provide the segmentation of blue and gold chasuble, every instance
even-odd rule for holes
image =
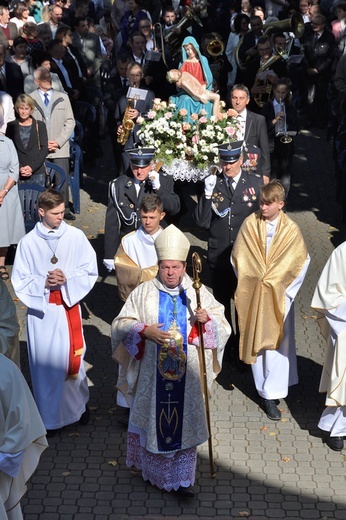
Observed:
[[[162,329],[171,332],[172,337],[163,345],[157,345],[156,411],[157,439],[159,451],[169,452],[181,449],[184,402],[187,360],[187,326],[186,303],[186,290],[174,296],[160,290],[159,297],[159,310],[158,323],[164,323]]]

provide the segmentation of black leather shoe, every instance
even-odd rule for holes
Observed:
[[[344,447],[344,442],[343,437],[338,436],[334,437],[330,437],[330,432],[324,432],[322,437],[323,443],[327,444],[328,447],[334,451],[341,451]]]
[[[75,214],[74,216],[72,213],[68,213],[64,215],[64,219],[67,220],[72,221],[76,220]]]
[[[195,497],[195,493],[192,491],[191,487],[186,488],[182,487],[179,487],[175,492],[176,495],[182,498],[193,498]]]
[[[90,411],[88,405],[86,405],[86,407],[85,411],[81,416],[79,422],[82,425],[87,425],[89,423],[90,415]]]
[[[281,418],[281,413],[278,409],[276,405],[275,400],[271,400],[262,398],[260,400],[260,405],[266,414],[269,419],[274,420],[280,420]]]

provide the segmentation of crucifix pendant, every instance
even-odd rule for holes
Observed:
[[[50,261],[52,264],[56,264],[58,261],[58,259],[55,255],[54,253]]]

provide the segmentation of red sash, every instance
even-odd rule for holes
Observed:
[[[79,305],[78,303],[69,308],[63,300],[61,291],[50,291],[49,302],[58,305],[63,305],[65,310],[69,331],[70,346],[69,353],[69,357],[68,378],[77,379],[84,348],[84,344],[82,330],[82,324],[79,309]]]

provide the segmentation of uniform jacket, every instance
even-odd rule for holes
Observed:
[[[144,195],[152,193],[153,189],[150,181],[143,181],[138,196],[136,190],[133,177],[129,175],[125,175],[117,178],[110,182],[109,189],[109,201],[106,213],[105,232],[105,259],[112,259],[116,253],[122,237],[126,234],[138,228],[140,224],[140,216],[139,207]],[[163,203],[164,211],[170,215],[174,215],[178,213],[180,209],[180,200],[178,195],[174,193],[174,188],[173,177],[160,173],[160,189],[155,192],[161,199]]]
[[[59,145],[59,149],[52,153],[48,154],[47,158],[51,159],[58,158],[64,158],[69,157],[69,141],[75,126],[75,120],[69,99],[66,93],[53,91],[52,97],[50,102],[51,106],[52,104],[50,130],[47,126],[48,136],[48,140],[56,140]],[[34,116],[38,121],[42,121],[46,123],[44,112],[43,103],[37,89],[30,94],[35,102]]]
[[[230,264],[230,255],[235,240],[242,223],[250,214],[259,209],[259,189],[263,182],[262,177],[258,174],[242,172],[234,193],[232,197],[224,177],[222,173],[217,175],[217,181],[211,198],[207,199],[203,193],[194,212],[194,220],[198,226],[205,229],[209,229],[208,250],[208,261],[211,268],[215,269]]]

